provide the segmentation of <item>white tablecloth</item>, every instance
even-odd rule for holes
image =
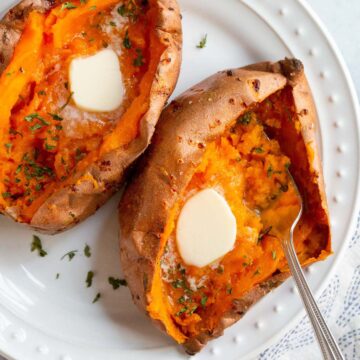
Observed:
[[[354,233],[336,274],[332,278],[319,300],[319,304],[347,360],[360,360],[360,215],[359,213],[355,234]],[[342,53],[349,68],[357,89],[358,94],[360,94],[360,0],[308,0],[330,31]],[[321,356],[310,325],[306,317],[305,317],[279,341],[259,355],[258,359],[265,360],[320,360]],[[0,355],[0,360],[4,360]]]

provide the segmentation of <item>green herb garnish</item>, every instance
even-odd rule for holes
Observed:
[[[31,244],[31,252],[36,251],[34,250],[38,251],[38,255],[41,257],[45,257],[47,254],[47,252],[43,249],[41,240],[37,235],[33,235],[33,240]]]
[[[206,305],[208,298],[206,295],[203,295],[200,302],[203,308],[207,307],[206,306]]]
[[[185,280],[183,279],[177,279],[172,282],[172,286],[175,288],[184,288],[186,287]]]
[[[262,147],[254,147],[252,151],[258,154],[264,153],[264,151]]]
[[[74,250],[70,251],[62,256],[60,260],[66,259],[64,258],[67,257],[68,257],[68,260],[71,261],[75,256],[75,254],[79,251],[77,250]]]
[[[101,293],[97,293],[95,297],[92,302],[92,303],[96,303],[101,297]]]
[[[3,191],[2,196],[4,199],[9,198],[13,195],[9,192],[4,192]]]
[[[131,49],[132,45],[131,41],[129,37],[128,30],[126,30],[125,36],[123,40],[123,46],[127,49]]]
[[[178,303],[183,304],[184,304],[186,300],[184,296],[182,296],[178,299]]]
[[[109,277],[108,280],[109,284],[112,285],[113,289],[114,290],[118,289],[121,286],[127,286],[127,281],[124,279],[117,279],[113,277]]]
[[[264,237],[265,236],[269,234],[272,229],[272,226],[270,226],[262,230],[261,231],[259,234],[258,238],[258,242],[262,241],[262,240]]]
[[[45,144],[45,149],[48,151],[54,150],[56,147],[57,146],[47,144],[46,142]]]
[[[91,287],[94,275],[94,272],[92,271],[88,271],[86,279],[86,283],[88,288]]]
[[[192,315],[198,307],[196,304],[192,309],[189,310],[189,315]]]
[[[188,307],[186,306],[182,308],[174,315],[178,316],[182,315],[184,313],[188,310]]]
[[[50,125],[46,120],[37,113],[32,113],[34,114],[30,114],[25,117],[24,120],[28,122],[32,122],[35,119],[39,120],[42,124],[47,126]]]
[[[238,124],[244,125],[248,125],[251,121],[252,117],[252,113],[250,112],[246,112],[245,114],[240,117],[237,121]]]
[[[276,251],[272,251],[272,259],[275,260],[276,259],[277,255]]]
[[[65,104],[60,107],[60,111],[64,110],[66,107],[70,102],[74,93],[75,92],[71,92],[68,97],[65,103]]]
[[[196,47],[199,49],[202,49],[206,47],[207,41],[207,34],[205,34]]]
[[[63,2],[61,9],[62,11],[66,9],[69,10],[77,8],[73,3],[69,2],[65,2],[64,4]]]
[[[60,115],[53,113],[48,113],[48,115],[50,115],[54,120],[58,121],[62,121],[63,119]]]
[[[84,248],[84,255],[89,258],[90,256],[91,258],[91,250],[89,245],[87,243]]]
[[[137,57],[134,59],[133,64],[134,66],[139,67],[143,66],[144,64],[144,57],[142,53],[142,50],[140,49],[136,49]]]

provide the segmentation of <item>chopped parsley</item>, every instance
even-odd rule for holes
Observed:
[[[75,159],[76,163],[77,163],[83,159],[86,155],[87,154],[80,149],[78,147],[75,152]]]
[[[54,150],[56,147],[57,146],[51,145],[50,145],[47,143],[45,143],[45,149],[48,151]]]
[[[262,241],[262,240],[265,236],[269,234],[272,229],[272,226],[268,226],[270,227],[267,227],[260,232],[258,238],[258,242]]]
[[[280,174],[283,172],[276,170],[274,170],[272,166],[273,165],[269,165],[267,171],[267,177],[270,177],[275,174]]]
[[[63,2],[61,9],[62,11],[66,9],[69,10],[77,8],[78,7],[73,4],[74,3],[69,2],[65,2],[64,4]]]
[[[139,67],[143,66],[144,64],[144,57],[142,53],[142,50],[140,49],[136,49],[137,57],[134,59],[133,64],[134,66]]]
[[[16,170],[16,174],[18,174],[23,168],[26,179],[29,180],[33,178],[35,178],[38,180],[42,180],[45,175],[52,176],[54,175],[53,170],[47,166],[43,166],[37,163],[29,157],[28,153],[26,153],[23,157],[24,164],[20,164]],[[36,159],[38,155],[37,149],[35,149],[34,155],[35,159]]]
[[[33,240],[31,244],[31,252],[37,251],[39,256],[41,257],[45,257],[47,254],[47,252],[43,249],[41,240],[37,235],[33,235]]]
[[[39,120],[41,123],[42,124],[47,126],[50,125],[46,120],[37,113],[33,113],[24,117],[24,120],[28,122],[32,122],[35,119]]]
[[[123,40],[123,44],[124,48],[129,49],[131,49],[132,45],[132,43],[129,37],[128,30],[126,30],[125,36]]]
[[[10,128],[9,133],[9,134],[16,135],[21,135],[19,136],[23,137],[23,134],[20,132],[12,128]]]
[[[119,7],[118,6],[117,12],[123,17],[127,17],[132,21],[136,21],[138,16],[137,11],[138,9],[136,5],[133,1],[130,1],[128,4],[124,4]]]
[[[108,280],[109,284],[113,287],[113,290],[115,290],[119,288],[121,286],[127,286],[127,281],[124,279],[117,279],[113,277],[109,277]]]
[[[206,306],[206,305],[208,298],[206,295],[203,295],[200,302],[202,307],[205,308]]]
[[[91,258],[91,249],[89,245],[87,243],[84,248],[84,255],[89,258],[90,256]]]
[[[77,250],[74,250],[70,251],[62,256],[60,260],[62,260],[66,258],[67,257],[68,257],[68,261],[71,261],[75,256],[75,254],[79,251]]]
[[[184,313],[189,309],[187,308],[189,307],[185,306],[179,310],[175,315],[178,316],[182,315]]]
[[[182,296],[178,299],[178,303],[183,304],[184,304],[186,300],[184,296]]]
[[[9,192],[4,192],[3,191],[2,196],[4,199],[9,198],[13,195]]]
[[[261,273],[259,269],[258,269],[254,272],[254,276],[259,275]]]
[[[48,115],[50,115],[54,120],[58,121],[62,121],[63,119],[60,115],[53,113],[48,113]]]
[[[74,92],[71,92],[68,97],[65,103],[60,107],[60,111],[64,110],[70,102],[72,98],[72,97],[74,94]]]
[[[172,282],[172,286],[175,288],[184,288],[186,287],[185,280],[183,279],[177,279]]]
[[[198,307],[197,305],[193,305],[195,306],[193,308],[189,310],[189,315],[192,315]]]
[[[93,276],[94,278],[94,272],[92,271],[88,271],[86,279],[86,283],[88,288],[92,286]]]
[[[254,147],[252,151],[258,154],[260,154],[264,153],[264,151],[262,147]]]
[[[199,49],[202,49],[206,47],[207,41],[207,34],[204,34],[206,35],[202,37],[202,38],[196,47]]]
[[[92,303],[96,303],[101,297],[101,293],[97,293],[95,297],[92,302]]]
[[[252,117],[252,113],[250,112],[246,112],[245,114],[240,117],[237,121],[238,124],[244,125],[248,125],[251,121]]]

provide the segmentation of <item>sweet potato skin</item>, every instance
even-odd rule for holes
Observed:
[[[176,0],[155,0],[159,10],[156,22],[156,34],[165,49],[161,56],[151,88],[148,111],[141,117],[139,134],[131,143],[111,151],[84,170],[73,174],[71,179],[66,186],[55,191],[36,211],[28,225],[40,232],[51,234],[58,233],[71,228],[92,214],[108,200],[121,186],[125,178],[125,172],[129,165],[143,153],[149,144],[162,109],[175,87],[180,69],[181,60],[182,38],[181,19],[179,10]],[[63,0],[23,0],[6,14],[0,22],[0,76],[11,60],[14,49],[22,33],[28,14],[33,10],[45,12],[64,2]],[[4,214],[18,221],[20,215],[17,208],[6,208]],[[98,184],[95,188],[93,179]],[[81,180],[87,178],[92,180]]]
[[[126,189],[119,207],[120,237],[120,255],[123,269],[134,301],[141,310],[146,312],[147,307],[151,301],[150,292],[163,232],[167,223],[170,211],[174,206],[180,194],[186,187],[200,162],[207,144],[222,134],[233,124],[235,120],[249,108],[286,86],[291,86],[301,125],[302,139],[315,154],[311,166],[314,172],[313,180],[318,196],[316,205],[323,218],[322,223],[325,229],[327,248],[330,252],[330,236],[328,215],[320,160],[316,146],[315,135],[316,114],[310,90],[305,77],[302,64],[296,59],[288,59],[276,63],[261,63],[238,69],[229,70],[217,73],[179,96],[165,109],[158,124],[152,144],[138,165],[133,180]],[[221,320],[213,331],[200,333],[195,337],[187,339],[183,345],[189,354],[197,353],[210,340],[223,334],[224,329],[236,322],[245,314],[249,307],[274,288],[281,284],[290,274],[281,272],[261,283],[233,303],[233,307]],[[157,326],[164,330],[164,326],[160,321],[151,319]]]

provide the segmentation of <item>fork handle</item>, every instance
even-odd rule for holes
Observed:
[[[324,319],[316,303],[305,278],[294,248],[292,235],[291,233],[289,241],[283,241],[283,249],[289,265],[290,270],[292,274],[300,294],[306,310],[314,330],[325,360],[345,360],[334,338],[326,324]]]

